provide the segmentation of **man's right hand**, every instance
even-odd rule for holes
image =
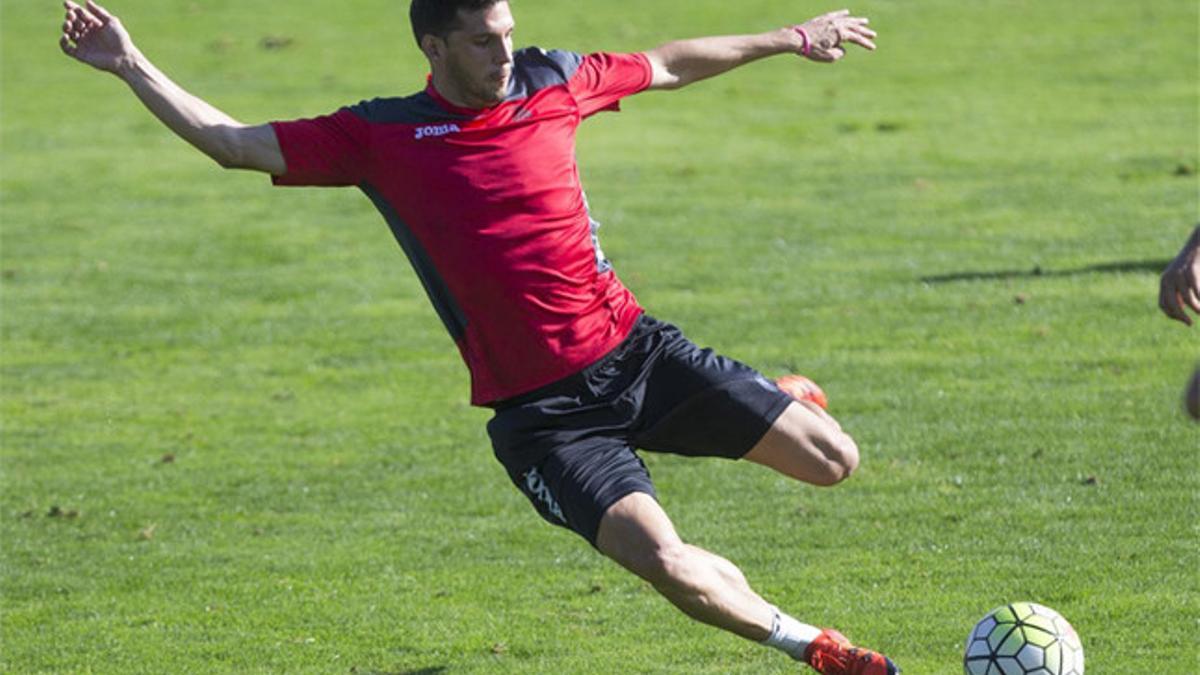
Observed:
[[[66,0],[64,6],[66,10],[62,33],[59,43],[64,53],[80,61],[103,71],[115,73],[132,59],[137,51],[129,35],[118,18],[110,14],[92,0],[87,0],[86,7],[82,7],[76,3]]]
[[[97,69],[118,75],[153,114],[172,131],[224,167],[256,170],[282,176],[286,171],[286,163],[273,128],[268,124],[250,126],[242,123],[175,84],[140,53],[119,20],[92,0],[83,7],[69,0],[64,1],[66,12],[60,44],[64,53]]]

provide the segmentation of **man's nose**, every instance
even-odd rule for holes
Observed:
[[[504,65],[512,62],[513,58],[512,56],[513,52],[511,42],[507,40],[502,40],[499,47],[494,54],[494,62],[499,65]]]

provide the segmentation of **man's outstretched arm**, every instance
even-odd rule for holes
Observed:
[[[285,173],[286,164],[274,131],[270,125],[251,126],[242,123],[182,89],[160,71],[137,49],[119,19],[91,0],[83,7],[68,0],[64,3],[66,14],[59,45],[66,54],[97,69],[114,74],[126,82],[146,107],[171,130],[224,167],[256,170],[278,175]]]
[[[875,50],[873,39],[877,34],[868,27],[869,19],[851,16],[848,10],[840,10],[814,18],[805,23],[762,34],[698,38],[671,42],[646,52],[654,72],[650,89],[675,89],[722,73],[751,61],[778,54],[797,54],[818,62],[835,62],[845,55],[844,44],[853,43],[869,50]]]

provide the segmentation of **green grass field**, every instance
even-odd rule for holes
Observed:
[[[1082,634],[1091,675],[1200,673],[1200,428],[1181,414],[1179,394],[1200,352],[1200,332],[1165,320],[1156,308],[1158,275],[1199,218],[1200,9],[1194,1],[867,0],[851,8],[872,18],[881,49],[828,68],[780,57],[680,92],[644,94],[581,128],[580,157],[590,200],[617,271],[655,315],[771,375],[799,370],[820,382],[865,456],[859,474],[834,490],[804,487],[747,464],[647,455],[664,504],[684,538],[735,560],[768,600],[894,656],[908,675],[956,675],[970,626],[994,605],[1029,599],[1061,610]],[[117,80],[71,62],[57,51],[58,4],[31,0],[1,4],[0,344],[0,671],[15,673],[787,673],[801,669],[777,653],[692,623],[570,533],[543,525],[491,456],[483,411],[467,407],[467,373],[383,221],[357,191],[273,190],[262,176],[224,172],[161,128]],[[323,113],[359,99],[415,91],[425,76],[400,1],[111,0],[143,50],[182,85],[248,123]],[[517,2],[518,43],[576,49],[642,50],[674,37],[763,30],[836,8],[761,0],[573,3]]]

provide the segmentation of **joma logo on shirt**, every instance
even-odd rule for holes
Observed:
[[[452,123],[450,124],[432,125],[417,127],[415,131],[415,140],[420,140],[427,137],[437,137],[446,135],[452,133],[460,132],[461,130],[457,125]]]

